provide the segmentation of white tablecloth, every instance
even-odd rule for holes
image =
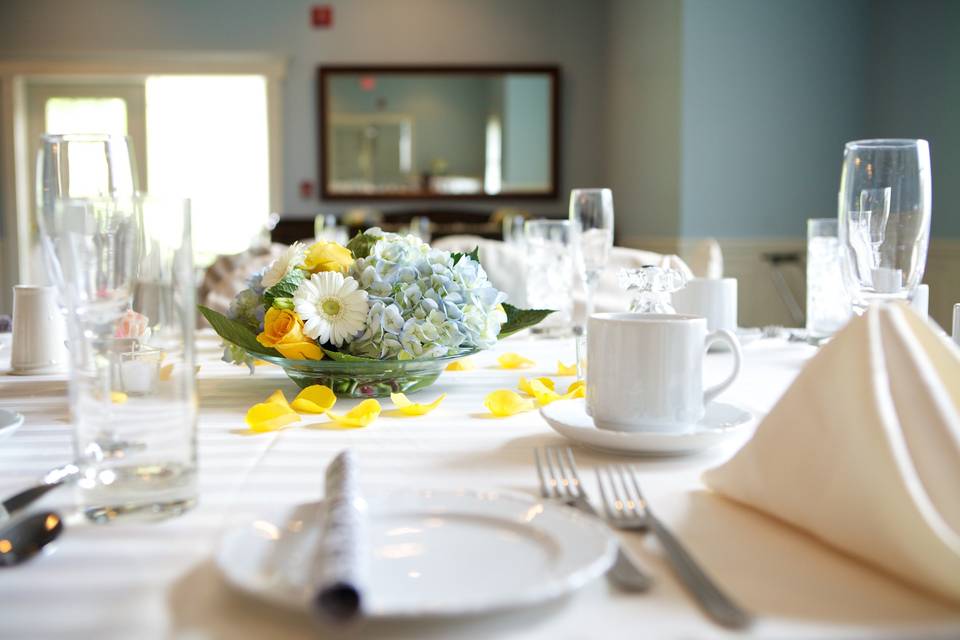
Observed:
[[[265,505],[313,500],[320,496],[325,465],[346,445],[356,448],[364,485],[370,492],[381,486],[496,488],[535,493],[537,488],[531,453],[534,446],[564,442],[533,412],[504,419],[489,419],[481,401],[494,388],[515,387],[520,375],[554,375],[557,358],[573,361],[573,342],[508,340],[495,351],[478,355],[476,371],[444,373],[435,386],[416,397],[431,399],[443,391],[450,395],[437,411],[419,419],[382,417],[365,430],[310,429],[311,419],[277,433],[249,435],[242,420],[246,408],[279,387],[291,398],[297,390],[278,368],[262,367],[251,378],[244,369],[220,363],[210,335],[200,339],[199,507],[181,517],[153,524],[70,525],[53,553],[16,568],[0,570],[0,638],[306,638],[318,635],[306,619],[277,611],[230,590],[221,580],[210,559],[223,527],[250,517]],[[707,492],[699,480],[700,471],[730,456],[743,439],[695,456],[670,459],[637,459],[645,491],[654,507],[719,583],[760,618],[749,634],[758,637],[960,637],[960,610],[830,549],[801,532]],[[336,632],[336,636],[434,638],[702,638],[728,635],[704,617],[672,575],[654,540],[633,532],[621,540],[658,578],[654,590],[641,596],[619,593],[601,579],[559,603],[499,616],[433,623],[373,624]],[[0,371],[0,406],[23,412],[27,422],[13,437],[0,442],[0,496],[8,495],[72,457],[64,377],[16,378]],[[770,408],[814,349],[769,339],[746,346],[743,376],[720,400],[740,404],[759,415]],[[494,368],[495,356],[506,349],[536,359],[537,368],[520,372]],[[591,492],[593,464],[624,459],[577,448],[576,453]],[[727,355],[708,356],[707,380],[719,379],[728,368]],[[72,498],[67,488],[45,497],[43,505],[69,510]]]

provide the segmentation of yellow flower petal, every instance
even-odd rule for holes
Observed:
[[[324,353],[321,348],[312,342],[306,341],[300,342],[274,344],[274,348],[287,358],[292,359],[319,360],[324,359]]]
[[[563,397],[578,398],[584,398],[586,393],[585,380],[576,380],[568,387]]]
[[[270,403],[274,403],[279,404],[285,407],[289,410],[290,406],[285,396],[282,391],[278,389],[271,394],[265,402]]]
[[[536,395],[533,389],[532,383],[537,382],[544,387],[551,391],[555,389],[555,384],[553,380],[546,377],[542,377],[531,380],[521,377],[518,384],[518,388],[522,391],[532,396]]]
[[[332,409],[337,399],[334,393],[329,387],[322,385],[312,385],[302,389],[291,404],[292,408],[299,412],[320,414]]]
[[[475,361],[471,357],[467,357],[455,361],[449,364],[445,369],[449,371],[466,371],[475,369],[476,367]]]
[[[254,366],[257,367],[269,365],[270,363],[266,361],[258,359],[255,359],[253,363]]]
[[[426,414],[438,407],[440,403],[444,400],[447,394],[441,394],[437,399],[430,403],[426,404],[414,403],[407,398],[404,393],[392,393],[390,397],[392,402],[399,411],[406,415],[417,416]]]
[[[500,389],[492,392],[486,396],[484,404],[490,411],[494,415],[500,417],[510,416],[520,412],[531,410],[535,407],[532,400],[524,398],[512,390],[506,389]]]
[[[577,368],[575,363],[571,365],[566,365],[561,361],[558,360],[557,365],[557,376],[573,376],[577,375]]]
[[[123,392],[117,391],[110,391],[110,399],[112,403],[117,404],[123,404],[127,402],[128,398],[127,394]]]
[[[265,432],[275,430],[286,425],[300,420],[300,416],[295,413],[288,405],[275,401],[269,401],[256,404],[248,410],[245,420],[250,429],[256,432]],[[275,393],[271,398],[277,395]]]
[[[538,380],[534,380],[530,382],[529,386],[534,397],[539,406],[545,406],[559,399],[562,397],[551,388],[548,387]]]
[[[365,427],[378,417],[381,411],[381,406],[377,400],[372,398],[363,401],[350,410],[345,414],[336,414],[330,411],[325,412],[329,417],[336,422],[342,425],[352,427]]]
[[[162,366],[159,373],[159,379],[162,381],[166,381],[170,379],[172,375],[174,365],[173,363],[169,363]]]
[[[535,364],[532,360],[526,358],[515,353],[507,353],[500,356],[497,360],[501,367],[505,369],[511,369],[524,368],[532,366]]]

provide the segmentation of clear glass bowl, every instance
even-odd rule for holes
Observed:
[[[317,384],[329,386],[339,398],[362,398],[387,397],[392,393],[402,392],[407,393],[419,390],[431,385],[450,362],[477,353],[479,349],[466,349],[438,358],[411,360],[386,360],[338,361],[326,358],[322,360],[302,360],[256,354],[250,355],[281,367],[292,381],[302,388]]]

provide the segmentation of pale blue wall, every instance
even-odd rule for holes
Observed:
[[[868,24],[867,1],[805,0],[794,2],[762,0],[685,0],[683,15],[683,47],[680,226],[681,236],[775,237],[803,235],[807,218],[835,216],[843,142],[863,136],[868,130],[864,124]]]
[[[396,64],[429,63],[559,64],[563,72],[562,116],[561,129],[566,153],[561,164],[561,194],[556,200],[515,202],[519,206],[549,215],[566,210],[566,190],[574,185],[597,184],[603,180],[603,152],[597,141],[603,126],[603,106],[606,18],[605,3],[579,0],[325,0],[334,8],[334,28],[317,31],[309,26],[310,0],[0,0],[0,54],[198,50],[215,51],[262,51],[289,55],[290,67],[284,90],[283,123],[284,200],[286,212],[306,216],[320,210],[336,212],[353,205],[300,199],[298,187],[300,180],[316,180],[316,65],[327,63]],[[456,207],[490,211],[490,202],[456,203]],[[407,208],[416,203],[403,201],[382,208]],[[424,207],[451,207],[447,202]]]
[[[920,137],[930,140],[933,181],[933,236],[960,237],[960,107],[960,3],[956,0],[876,0],[870,7],[873,26],[868,44],[867,87],[867,107],[870,114],[868,136],[873,137]]]

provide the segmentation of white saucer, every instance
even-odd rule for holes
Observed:
[[[0,409],[0,440],[12,435],[24,422],[24,418],[22,414],[6,409]]]
[[[581,399],[556,401],[540,409],[540,413],[551,427],[560,434],[576,442],[601,451],[634,455],[676,455],[692,453],[711,447],[742,431],[753,417],[749,412],[733,405],[717,402],[708,403],[703,419],[681,432],[624,432],[601,429],[596,427],[592,418],[586,413],[585,400]]]
[[[470,615],[536,604],[569,593],[605,573],[615,560],[616,542],[607,528],[598,520],[564,506],[513,493],[440,490],[425,491],[399,490],[377,497],[368,497],[369,565],[368,585],[364,595],[364,612],[367,617],[381,618]],[[306,611],[313,593],[307,571],[320,529],[321,503],[309,503],[296,506],[276,506],[249,522],[226,531],[216,555],[216,564],[228,583],[240,590],[284,608]]]

